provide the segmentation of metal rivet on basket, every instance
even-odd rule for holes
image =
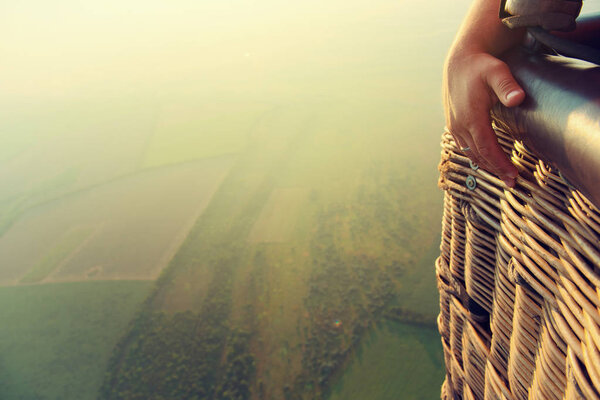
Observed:
[[[480,169],[478,168],[480,167],[476,164],[472,162],[473,161],[469,159],[469,164],[471,168],[471,169],[476,170]]]
[[[473,176],[469,175],[466,179],[466,185],[468,189],[472,191],[473,190],[477,187],[476,179]]]

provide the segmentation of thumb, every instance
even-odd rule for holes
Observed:
[[[507,107],[513,107],[519,105],[525,99],[525,92],[516,81],[505,63],[499,62],[490,72],[487,77],[487,83],[502,104]]]

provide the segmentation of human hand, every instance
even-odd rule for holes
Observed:
[[[525,93],[515,80],[506,64],[493,56],[484,52],[451,54],[446,63],[444,72],[443,97],[445,111],[446,127],[453,136],[457,144],[470,159],[481,167],[501,178],[507,186],[514,187],[518,172],[516,168],[510,161],[497,142],[496,136],[491,126],[490,113],[491,108],[499,101],[507,107],[513,107],[518,105],[525,99]]]

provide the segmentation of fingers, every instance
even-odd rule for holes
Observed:
[[[507,107],[513,107],[519,105],[525,99],[525,92],[516,81],[505,63],[497,59],[494,66],[486,76],[486,83],[492,90],[500,102]]]
[[[489,125],[471,129],[472,137],[478,157],[485,160],[490,167],[492,172],[499,176],[507,186],[514,187],[516,178],[518,174],[516,167],[510,161],[498,143],[495,134]]]
[[[475,164],[479,166],[488,171],[496,173],[496,169],[485,159],[480,156],[478,151],[477,146],[471,135],[467,132],[464,134],[457,140],[458,135],[453,135],[463,154],[467,157]]]
[[[467,141],[469,149],[468,151],[464,152],[466,156],[470,158],[474,163],[486,170],[497,174],[496,169],[487,159],[483,158],[480,154],[476,143],[471,136],[467,136]]]
[[[525,99],[525,93],[516,81],[505,63],[489,54],[477,53],[467,58],[454,60],[460,67],[456,67],[445,76],[444,96],[446,116],[446,122],[460,148],[470,147],[470,151],[462,151],[466,156],[483,168],[501,178],[507,186],[514,187],[516,177],[518,172],[498,143],[490,121],[490,110],[499,100],[504,106],[511,107],[517,106]]]
[[[469,130],[460,130],[460,134],[458,134],[458,130],[454,131],[450,131],[451,135],[453,136],[454,140],[458,147],[464,155],[470,159],[473,163],[483,168],[488,171],[496,173],[496,169],[484,159],[479,156],[479,152],[477,150],[477,146],[468,131]]]
[[[508,187],[515,187],[515,179],[518,174],[516,167],[512,164],[498,143],[495,134],[491,128],[484,125],[477,128],[472,128],[466,132],[461,132],[461,135],[453,134],[456,142],[463,153],[475,163],[486,170],[500,177]],[[462,150],[467,148],[469,150]]]

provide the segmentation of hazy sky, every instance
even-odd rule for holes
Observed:
[[[303,67],[310,70],[316,63],[323,65],[340,50],[346,57],[356,45],[356,57],[362,56],[367,42],[376,50],[390,40],[379,36],[383,31],[361,30],[360,25],[369,27],[368,21],[375,19],[404,26],[405,41],[413,41],[424,35],[435,35],[441,28],[448,36],[460,12],[447,13],[442,8],[461,9],[468,2],[439,2],[442,6],[439,12],[432,11],[433,5],[430,1],[423,7],[407,1],[343,1],[323,2],[311,0],[299,2],[259,1],[179,1],[175,3],[164,1],[62,1],[57,4],[26,0],[3,6],[0,21],[0,32],[5,39],[0,44],[2,97],[19,96],[65,96],[87,90],[118,86],[128,92],[132,87],[177,84],[184,79],[196,84],[209,83],[228,73],[243,73],[254,76],[291,66],[295,63],[306,63]],[[348,28],[355,30],[350,37],[355,43],[340,43],[339,39],[347,40]],[[427,52],[440,52],[440,48],[426,48]]]
[[[361,56],[366,42],[375,49],[388,40],[377,35],[385,31],[356,30],[352,37],[356,42],[345,47],[337,41],[349,27],[369,26],[368,20],[379,19],[385,24],[396,24],[407,28],[403,31],[388,30],[402,34],[407,42],[420,40],[425,35],[444,35],[446,40],[439,39],[440,46],[432,49],[430,41],[420,51],[434,53],[444,52],[444,46],[469,2],[465,0],[416,2],[393,0],[372,2],[360,0],[322,2],[313,0],[293,2],[245,0],[120,1],[110,0],[100,2],[67,0],[53,2],[24,0],[16,2],[4,2],[0,7],[0,33],[4,39],[0,43],[0,97],[6,100],[14,96],[60,96],[115,86],[125,91],[141,86],[155,86],[181,83],[182,79],[208,83],[229,72],[239,73],[242,67],[249,75],[271,72],[295,62],[310,62],[302,67],[310,69],[316,56],[327,58],[327,52],[350,51],[353,45],[357,46],[356,56]],[[588,2],[586,8],[600,10],[598,2]]]
[[[446,51],[470,1],[464,0],[418,2],[402,0],[286,1],[260,0],[98,1],[65,0],[58,2],[24,0],[0,5],[0,120],[0,194],[17,193],[28,179],[41,182],[61,174],[70,166],[85,170],[85,179],[100,180],[137,168],[144,141],[158,129],[165,129],[163,121],[174,117],[170,110],[177,109],[177,118],[206,120],[215,115],[225,119],[285,102],[328,98],[333,102],[354,99],[373,104],[380,102],[401,103],[398,112],[432,122],[432,126],[443,126],[440,97],[441,69]],[[599,1],[590,4],[600,10]]]
[[[323,2],[314,0],[295,2],[234,0],[228,1],[82,1],[68,0],[55,3],[26,0],[2,4],[0,21],[0,82],[0,197],[58,176],[68,167],[78,168],[80,179],[94,182],[135,169],[146,141],[158,129],[165,130],[164,119],[173,119],[173,109],[178,119],[207,121],[216,116],[228,120],[278,104],[302,100],[312,102],[325,98],[334,102],[355,99],[371,104],[387,100],[404,102],[398,112],[421,107],[423,113],[441,115],[440,97],[441,67],[445,52],[468,4],[466,0],[439,3],[439,7],[409,1],[383,0],[372,2],[353,0]],[[210,129],[194,128],[206,135],[216,126],[211,122]]]

